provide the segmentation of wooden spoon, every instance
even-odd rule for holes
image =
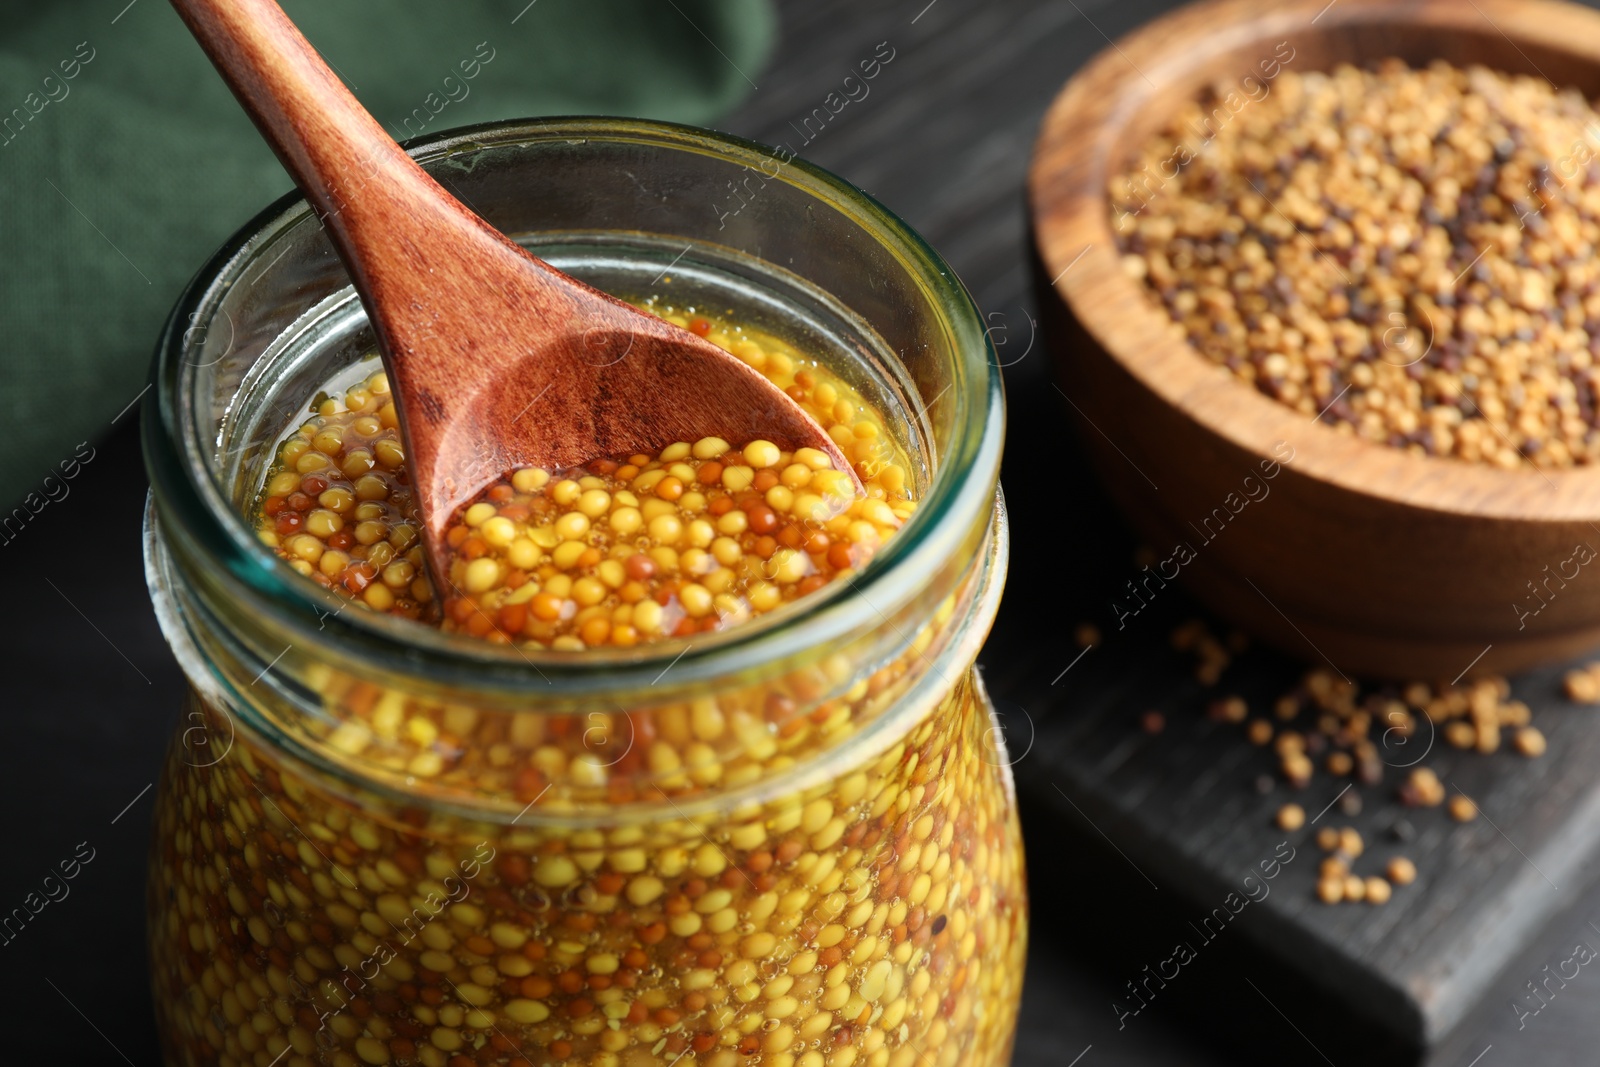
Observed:
[[[655,452],[670,443],[718,436],[736,446],[763,438],[789,450],[808,447],[826,452],[839,470],[855,474],[830,437],[787,394],[749,366],[694,333],[651,316],[563,274],[512,242],[446,192],[396,144],[344,86],[273,0],[171,0],[174,6],[319,215],[354,282],[373,327],[395,395],[430,564],[437,579],[447,579],[444,529],[454,510],[495,478],[516,467],[562,468],[610,456]]]

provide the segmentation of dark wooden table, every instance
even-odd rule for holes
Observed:
[[[175,718],[182,680],[156,629],[144,591],[138,537],[145,485],[129,414],[112,426],[67,499],[51,506],[0,553],[0,571],[14,607],[0,631],[8,741],[0,809],[12,812],[0,878],[0,912],[16,906],[83,843],[95,851],[66,898],[49,905],[9,943],[0,940],[0,1064],[156,1064],[143,949],[143,871],[153,778]],[[964,278],[1003,342],[1011,407],[1009,472],[1040,460],[1077,463],[1039,344],[1033,341],[1021,183],[1036,125],[1048,101],[1076,68],[1113,38],[1171,6],[1158,0],[873,0],[784,0],[782,42],[748,103],[722,124],[734,132],[791,147],[875,194],[930,239]],[[1309,1045],[1302,1033],[1338,1029],[1341,1020],[1313,1002],[1282,1015],[1241,989],[1256,972],[1248,953],[1209,952],[1185,970],[1187,977],[1120,1031],[1111,1006],[1125,980],[1150,959],[1147,945],[1161,934],[1160,902],[1092,830],[1041,805],[1025,805],[1036,914],[1016,1067],[1163,1067],[1179,1065],[1369,1063],[1371,1056]],[[1521,1028],[1510,1001],[1600,926],[1600,891],[1594,890],[1532,941],[1457,1035],[1428,1059],[1429,1067],[1593,1064],[1600,1056],[1600,978],[1587,967]],[[1064,558],[1052,552],[1049,523],[1102,524],[1117,537],[1104,501],[1089,493],[1029,498],[1030,537],[1019,538],[1012,579],[1037,572],[1063,584],[1107,566],[1094,557]],[[1018,687],[1050,681],[1012,676],[1031,667],[1008,659],[1009,636],[1040,628],[1057,633],[1064,663],[1072,651],[1070,635],[1039,594],[1010,599],[983,662],[991,676]],[[796,128],[883,41],[895,52],[870,89],[810,137]]]

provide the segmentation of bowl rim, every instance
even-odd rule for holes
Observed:
[[[1389,504],[1476,518],[1529,522],[1600,522],[1600,467],[1506,469],[1447,457],[1421,456],[1352,434],[1342,433],[1261,393],[1197,351],[1124,268],[1111,225],[1107,192],[1123,129],[1157,95],[1158,87],[1192,75],[1210,60],[1262,41],[1295,40],[1295,35],[1398,24],[1426,25],[1440,33],[1497,34],[1520,54],[1520,43],[1563,52],[1600,69],[1600,12],[1556,0],[1472,0],[1471,4],[1404,3],[1384,0],[1288,0],[1264,13],[1246,0],[1199,0],[1144,25],[1115,41],[1074,76],[1052,102],[1041,125],[1029,167],[1027,192],[1033,245],[1050,287],[1101,349],[1148,391],[1211,434],[1257,457],[1272,457],[1285,441],[1295,450],[1284,466],[1332,487]]]

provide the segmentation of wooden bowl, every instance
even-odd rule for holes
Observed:
[[[1509,471],[1447,458],[1421,457],[1339,432],[1263,395],[1194,350],[1143,286],[1124,272],[1109,220],[1108,182],[1179,105],[1218,80],[1262,79],[1271,64],[1302,72],[1396,56],[1418,66],[1436,59],[1542,76],[1594,99],[1600,95],[1600,13],[1548,0],[1293,0],[1268,7],[1253,0],[1213,0],[1184,8],[1137,31],[1102,53],[1067,85],[1045,117],[1028,178],[1040,303],[1064,392],[1105,483],[1160,560],[1155,567],[1130,572],[1111,630],[1126,626],[1176,578],[1216,612],[1263,640],[1349,675],[1455,679],[1469,672],[1512,671],[1576,655],[1600,642],[1600,468]]]

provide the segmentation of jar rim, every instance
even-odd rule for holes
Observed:
[[[913,516],[858,573],[792,604],[765,626],[758,620],[711,635],[669,640],[625,650],[511,655],[497,645],[378,615],[355,623],[339,617],[332,595],[291,579],[293,572],[263,550],[251,525],[236,511],[209,458],[217,442],[200,439],[202,426],[185,435],[183,358],[193,322],[212,295],[233,284],[255,261],[252,254],[305,219],[312,209],[297,191],[284,195],[245,224],[203,266],[174,305],[155,352],[150,399],[142,415],[143,448],[154,495],[168,530],[175,528],[250,602],[294,636],[337,644],[340,654],[380,670],[422,671],[435,681],[532,696],[558,682],[565,696],[648,685],[670,665],[679,686],[793,657],[886,622],[987,518],[994,506],[1004,425],[1003,389],[998,361],[975,302],[947,263],[904,221],[868,194],[822,168],[791,155],[782,168],[783,180],[850,218],[896,258],[934,307],[951,351],[952,430]],[[750,167],[779,157],[772,147],[724,133],[654,120],[583,117],[508,120],[462,127],[403,143],[419,164],[481,150],[563,140],[606,140],[709,155]]]

